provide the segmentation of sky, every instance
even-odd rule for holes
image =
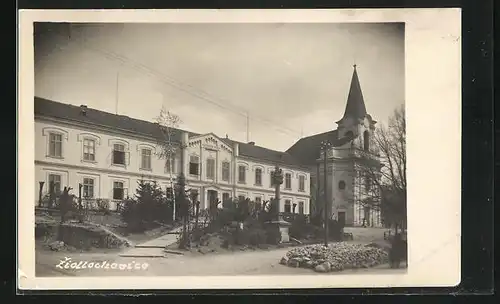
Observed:
[[[247,127],[250,141],[267,148],[284,151],[301,138],[336,129],[336,122],[343,116],[354,65],[356,65],[368,113],[380,123],[385,124],[395,108],[404,103],[404,27],[399,24],[342,24],[338,23],[304,24],[132,24],[51,24],[51,31],[39,35],[40,28],[36,28],[35,47],[35,95],[56,101],[88,107],[154,122],[162,107],[182,118],[179,128],[198,133],[209,133],[243,142],[247,142]]]

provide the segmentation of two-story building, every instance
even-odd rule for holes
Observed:
[[[171,188],[179,173],[184,173],[187,189],[193,189],[198,191],[202,208],[207,208],[211,200],[224,200],[230,198],[244,197],[256,201],[266,201],[274,198],[274,188],[271,184],[271,176],[276,164],[283,170],[284,181],[281,187],[280,212],[290,212],[296,205],[295,212],[309,214],[310,192],[310,173],[308,167],[302,165],[288,153],[267,149],[251,143],[238,142],[228,138],[221,138],[212,133],[201,134],[175,129],[171,140],[175,148],[170,160],[160,156],[161,143],[165,139],[158,124],[89,108],[84,105],[80,106],[71,105],[35,97],[35,183],[37,194],[40,186],[38,182],[43,181],[48,186],[52,181],[58,191],[67,185],[77,191],[79,184],[83,184],[82,197],[108,199],[111,203],[111,208],[116,208],[116,203],[129,196],[133,196],[139,180],[155,181],[165,190]],[[43,192],[48,193],[48,187],[45,186]]]

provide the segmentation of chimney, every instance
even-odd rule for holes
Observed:
[[[80,105],[81,114],[84,116],[86,115],[87,111],[87,106],[85,105]]]
[[[252,145],[253,145],[254,147],[255,143],[256,142],[252,141],[247,144]]]
[[[189,134],[188,132],[184,132],[182,133],[181,142],[183,146],[187,146],[189,142]]]
[[[239,156],[239,144],[235,142],[234,144],[233,142],[233,150],[234,156],[237,156],[235,157]]]

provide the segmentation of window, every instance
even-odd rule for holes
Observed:
[[[262,184],[262,169],[258,168],[256,168],[255,173],[255,185],[259,185],[260,187]]]
[[[303,215],[304,213],[304,202],[299,202],[299,211],[298,209],[299,214]]]
[[[168,155],[165,164],[165,172],[167,173],[171,173],[175,172],[175,165],[176,157],[175,153],[172,153],[169,157]]]
[[[141,169],[150,170],[151,170],[151,149],[141,149]]]
[[[230,173],[230,163],[228,162],[223,162],[222,165],[222,180],[225,181],[229,181]]]
[[[287,189],[291,189],[291,175],[290,173],[286,173],[285,176],[285,188]]]
[[[338,186],[338,187],[340,190],[344,190],[346,187],[346,183],[343,181],[339,181]]]
[[[363,226],[370,226],[370,223],[371,211],[370,207],[366,206],[365,208],[364,206],[364,211]]]
[[[300,177],[299,175],[299,191],[304,192],[305,190],[305,177],[301,175]]]
[[[291,201],[289,200],[285,200],[284,211],[286,213],[291,213]]]
[[[60,134],[54,133],[50,133],[49,136],[49,156],[54,157],[62,157],[62,135]]]
[[[189,173],[189,174],[194,175],[199,175],[199,157],[197,156],[192,155],[191,157],[190,155]]]
[[[113,164],[120,165],[125,165],[125,146],[122,144],[114,144],[113,149]]]
[[[270,174],[270,187],[273,187],[274,185],[274,171],[271,171]]]
[[[90,178],[84,178],[83,181],[83,194],[82,192],[83,197],[88,198],[93,198],[94,196],[94,179]]]
[[[230,197],[229,193],[223,193],[222,199],[223,197],[223,202],[224,202],[228,201]]]
[[[95,140],[89,139],[84,139],[83,142],[83,159],[86,161],[95,161]]]
[[[50,185],[53,184],[54,189],[54,193],[60,193],[61,191],[61,176],[57,174],[49,174],[49,193],[50,191]]]
[[[369,175],[366,175],[365,178],[365,187],[366,191],[370,191],[371,189],[371,179]]]
[[[370,135],[368,131],[365,131],[364,134],[364,149],[365,151],[369,151],[370,141]]]
[[[210,158],[206,160],[206,166],[207,164],[206,173],[206,178],[211,180],[215,179],[215,160],[211,158]]]
[[[241,183],[245,183],[246,179],[246,170],[245,166],[239,166],[238,169],[239,174],[238,175],[238,182]]]
[[[259,195],[258,197],[255,197],[255,205],[254,210],[259,211],[262,209],[262,199]]]
[[[114,182],[113,183],[113,199],[116,200],[123,200],[124,198],[124,186],[123,182],[120,182],[116,181]]]

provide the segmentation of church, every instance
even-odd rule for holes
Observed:
[[[376,202],[367,203],[367,198],[372,200],[377,196],[372,193],[377,190],[367,172],[367,164],[377,164],[376,168],[381,168],[377,149],[373,142],[376,122],[367,111],[355,64],[344,114],[336,123],[336,129],[323,133],[303,138],[298,141],[286,151],[304,165],[308,167],[311,173],[311,214],[323,212],[325,204],[325,195],[329,208],[329,217],[349,226],[382,227],[381,213]]]

